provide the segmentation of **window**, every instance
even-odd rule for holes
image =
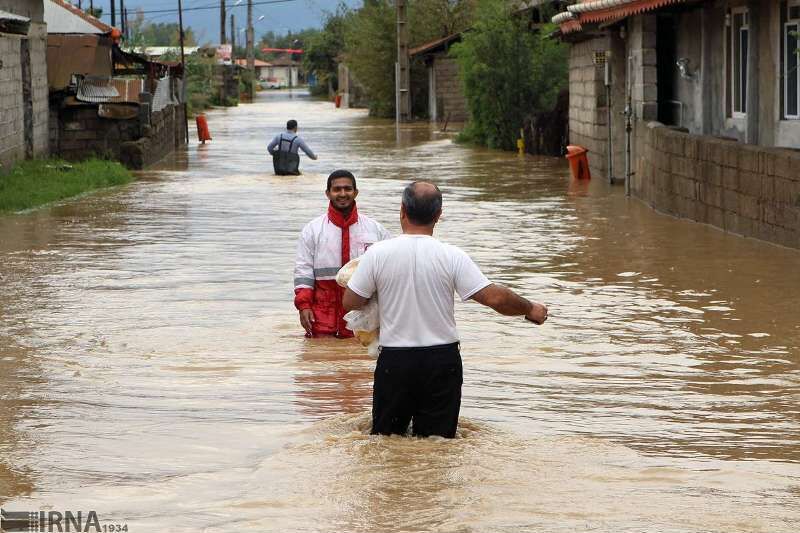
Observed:
[[[749,19],[747,9],[741,7],[732,9],[728,19],[730,39],[728,45],[728,80],[729,108],[734,118],[743,118],[746,114],[748,62],[749,30]]]
[[[798,49],[800,38],[800,1],[787,2],[782,34],[783,42],[783,77],[784,81],[783,92],[783,113],[785,119],[800,119],[800,75]]]

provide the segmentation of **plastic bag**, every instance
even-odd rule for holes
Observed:
[[[368,354],[376,358],[378,354],[379,328],[380,323],[379,316],[378,305],[374,297],[361,309],[351,311],[343,315],[348,327],[363,346],[368,347]]]
[[[363,308],[351,311],[344,315],[347,326],[363,346],[367,347],[369,355],[377,358],[379,345],[379,326],[380,324],[378,306],[376,297],[372,297]],[[350,261],[339,270],[336,277],[337,284],[345,288],[350,279],[357,268],[360,258],[357,258]]]
[[[348,283],[355,271],[360,261],[360,257],[351,260],[339,269],[336,275],[336,281],[339,286],[346,288]]]

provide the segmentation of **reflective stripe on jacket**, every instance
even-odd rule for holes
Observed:
[[[315,319],[313,326],[313,335],[322,334],[344,337],[352,336],[343,319],[342,297],[345,290],[336,284],[335,277],[342,264],[342,229],[333,223],[326,213],[309,222],[302,231],[298,245],[296,263],[294,272],[295,306],[298,310],[312,309]],[[351,259],[361,256],[369,246],[381,240],[391,238],[391,234],[379,223],[359,213],[357,222],[349,226],[350,241],[349,254]]]

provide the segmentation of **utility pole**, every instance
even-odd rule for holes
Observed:
[[[253,0],[248,0],[247,11],[246,47],[247,49],[247,66],[248,70],[253,71],[254,69],[254,46],[253,13]]]
[[[235,21],[235,17],[233,13],[231,13],[230,18],[230,32],[232,52],[231,53],[231,60],[232,64],[235,64],[235,56],[236,40]]]
[[[120,15],[121,29],[122,35],[126,35],[126,26],[125,13],[124,0],[120,0]]]
[[[185,139],[187,143],[189,139],[188,124],[188,107],[185,100],[186,90],[186,85],[188,81],[185,63],[184,40],[184,34],[182,14],[182,1],[178,0],[179,30],[180,55],[181,59],[183,90],[182,92],[184,99],[183,105],[185,126],[184,130],[185,134]]]
[[[225,0],[220,0],[220,45],[226,44],[226,34],[225,30],[226,14],[226,7]]]
[[[248,0],[247,11],[247,27],[246,34],[247,56],[247,68],[250,74],[248,91],[252,99],[254,95],[255,72],[254,41],[253,16],[253,0]]]
[[[397,24],[397,52],[396,75],[396,120],[398,123],[410,121],[410,75],[408,42],[409,42],[407,18],[407,0],[396,0]]]
[[[115,0],[110,0],[111,20],[111,25],[112,27],[116,27],[116,5]]]

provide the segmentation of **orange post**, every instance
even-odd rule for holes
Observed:
[[[337,94],[335,97],[335,107],[340,109],[342,97],[341,94]]]
[[[573,178],[581,180],[584,179],[588,180],[591,178],[587,155],[588,151],[586,148],[576,145],[568,145],[566,157],[569,162],[571,171]]]
[[[197,129],[198,139],[201,143],[205,143],[205,141],[212,139],[209,130],[206,118],[204,114],[201,114],[196,117],[196,123]]]

